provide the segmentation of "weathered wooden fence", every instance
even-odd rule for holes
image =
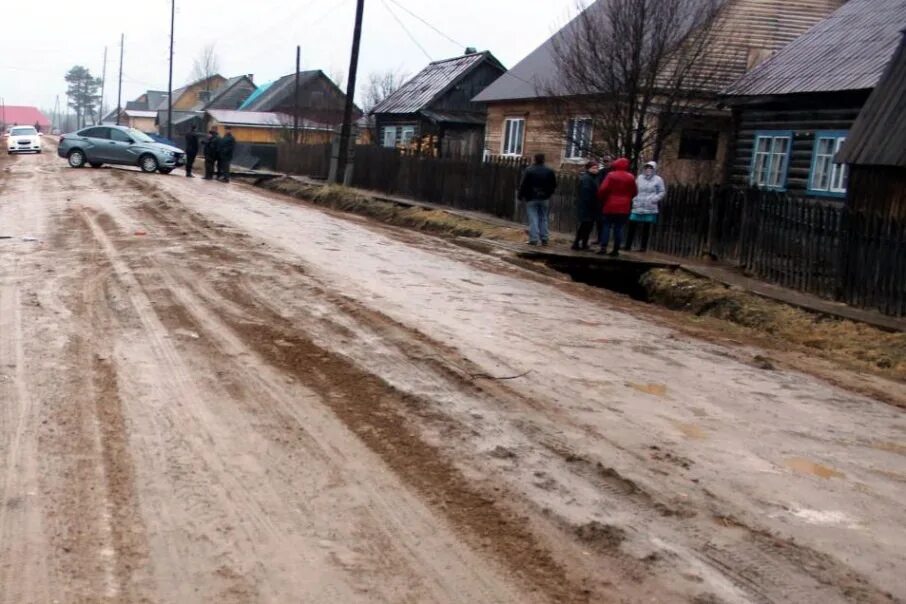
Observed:
[[[326,179],[329,174],[332,147],[330,143],[303,145],[297,145],[290,143],[278,143],[277,148],[277,170],[284,173],[303,174],[313,178]]]
[[[671,186],[649,244],[651,250],[683,258],[709,258],[739,268],[752,276],[790,288],[899,316],[906,316],[906,220],[870,217],[852,212],[843,204],[750,189],[725,187]],[[358,146],[355,156],[353,184],[362,188],[468,210],[483,212],[507,219],[523,220],[524,204],[517,203],[515,194],[524,166],[523,161],[500,159],[488,162],[424,157],[373,146]],[[551,201],[551,229],[571,234],[576,227],[575,201],[578,178],[573,173],[559,175],[559,189]],[[284,170],[325,178],[329,167],[330,147],[314,145],[308,150],[291,149],[287,158],[277,160]]]

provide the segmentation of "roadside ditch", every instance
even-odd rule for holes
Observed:
[[[564,257],[529,260],[510,253],[505,259],[526,268],[552,276],[565,274],[572,281],[625,296],[649,309],[657,308],[680,312],[683,326],[699,336],[710,337],[794,352],[842,364],[847,368],[906,383],[906,333],[886,331],[866,324],[812,312],[758,296],[747,291],[694,275],[681,269],[653,268],[650,264],[631,262],[601,263],[590,257]],[[403,227],[455,240],[470,248],[487,252],[492,248],[485,242],[520,243],[526,237],[522,230],[453,214],[444,210],[410,206],[371,196],[366,192],[342,187],[307,184],[291,178],[260,181],[257,186],[309,203],[334,210],[364,216],[390,225]],[[761,357],[757,363],[767,369],[774,369],[774,361]],[[885,400],[906,407],[906,401],[886,395]],[[560,236],[551,242],[555,245],[571,243]]]

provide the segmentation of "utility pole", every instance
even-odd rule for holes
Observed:
[[[347,84],[346,101],[344,115],[339,144],[339,153],[336,177],[336,182],[344,185],[351,139],[353,109],[361,36],[364,7],[364,0],[357,0],[357,6],[348,80]]]
[[[58,129],[62,132],[63,129],[60,117],[59,104],[59,95],[56,95],[54,110],[54,123],[51,128],[53,134],[54,128]]]
[[[121,34],[121,50],[120,54],[119,77],[117,103],[116,125],[120,125],[120,118],[122,111],[122,102],[121,104],[122,95],[123,62],[124,50],[124,34]]]
[[[295,80],[294,101],[293,135],[293,144],[299,144],[299,116],[300,110],[299,103],[300,81],[301,57],[301,46],[297,44]]]
[[[173,73],[174,40],[175,24],[175,0],[171,0],[171,26],[170,39],[169,62],[168,98],[167,139],[172,140],[172,106],[173,102],[172,95]]]
[[[102,74],[102,85],[100,101],[100,110],[99,108],[100,121],[103,121],[104,113],[104,105],[106,85],[107,49],[106,45],[104,51],[104,56]]]

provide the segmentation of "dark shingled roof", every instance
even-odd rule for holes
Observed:
[[[906,0],[849,0],[846,4],[756,68],[732,84],[724,93],[730,97],[740,97],[846,91],[871,89],[877,85],[900,39],[900,32],[906,25]]]
[[[906,168],[906,36],[904,36],[896,55],[884,77],[867,102],[851,130],[838,157],[839,162],[861,165],[892,166]]]
[[[489,52],[485,51],[433,62],[373,108],[372,113],[389,114],[413,114],[427,108],[459,81],[487,60],[502,70],[506,68]]]

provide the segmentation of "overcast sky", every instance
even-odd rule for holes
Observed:
[[[126,34],[123,103],[149,89],[167,90],[170,0],[95,0],[88,2],[61,0],[4,0],[0,54],[0,95],[8,105],[33,105],[52,110],[57,94],[65,105],[65,72],[77,63],[101,76],[104,48],[108,47],[106,107],[115,106],[120,32]],[[263,83],[294,71],[295,45],[302,45],[303,69],[319,68],[330,74],[347,72],[356,0],[247,0],[233,3],[226,0],[177,0],[174,73],[174,89],[186,82],[191,74],[193,61],[205,45],[215,42],[223,76],[254,73],[256,83]],[[509,68],[558,30],[575,11],[576,0],[366,0],[360,73],[360,82],[370,72],[396,68],[414,74],[430,61],[461,55],[465,45],[491,51]],[[403,10],[407,9],[442,32],[443,36]]]

